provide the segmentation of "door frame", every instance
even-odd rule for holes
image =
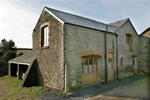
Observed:
[[[114,80],[114,52],[109,52],[108,55],[108,60],[111,59],[112,59],[112,69],[110,72],[108,69],[108,79],[110,76],[109,75],[111,71],[113,71],[113,76],[112,80]]]
[[[98,83],[98,58],[100,57],[82,57],[82,85],[84,86],[91,85],[97,83]],[[85,75],[91,75],[92,77],[92,74],[96,74],[96,78],[97,82],[93,83],[95,82],[91,83],[87,84],[89,83],[85,84],[83,80],[84,80]],[[85,64],[84,60],[87,59],[88,59],[88,73],[86,74],[83,72],[85,71],[84,64],[85,66],[84,62]],[[89,59],[92,59],[92,73],[89,73]],[[94,59],[96,59],[96,72],[94,72]]]

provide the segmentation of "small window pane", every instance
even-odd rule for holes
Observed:
[[[47,33],[46,37],[47,35],[46,40],[46,44],[48,47],[48,26],[47,28],[46,35]]]
[[[92,68],[93,63],[93,59],[89,59],[89,73],[92,73],[93,71],[93,66]]]
[[[93,59],[89,59],[89,65],[92,65],[93,61]]]
[[[44,46],[48,46],[48,26],[46,27],[44,27]]]
[[[85,65],[84,68],[84,74],[87,74],[88,72],[88,65]]]
[[[93,68],[92,65],[89,65],[89,73],[92,73],[93,72]]]
[[[88,59],[84,59],[84,65],[88,65]]]
[[[84,73],[87,74],[88,72],[88,59],[84,59]]]
[[[108,64],[108,70],[112,70],[112,59],[109,59]]]
[[[97,69],[96,68],[96,59],[94,59],[94,71],[95,73]]]

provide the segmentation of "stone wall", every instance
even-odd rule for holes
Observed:
[[[64,66],[63,59],[64,55],[63,40],[63,24],[61,23],[55,18],[46,11],[44,11],[38,21],[34,32],[33,35],[33,51],[34,55],[37,60],[37,61],[41,75],[39,75],[39,78],[41,82],[42,85],[42,82],[44,86],[47,87],[54,88],[59,90],[63,90],[64,88]],[[42,48],[41,45],[41,31],[40,27],[47,22],[49,25],[49,46],[45,48]]]
[[[133,54],[134,52],[138,53],[136,54],[139,55],[139,37],[129,21],[128,21],[116,32],[118,35],[118,61],[119,73],[119,77],[124,77],[128,76],[126,74],[125,75],[126,71],[124,71],[125,73],[123,73],[123,69],[124,70],[128,70],[128,69],[132,70],[133,60]],[[128,52],[126,49],[126,33],[124,32],[129,31],[132,33],[132,41],[131,50]],[[124,68],[122,68],[121,67],[121,58],[124,57],[124,63]],[[138,60],[135,62],[137,63],[136,70],[138,70],[138,68],[139,56],[138,56],[137,57]],[[130,71],[131,73],[132,75],[132,71]],[[129,67],[127,68],[125,68],[125,67]]]
[[[65,24],[65,31],[64,29],[65,35],[65,64],[67,67],[67,82],[68,90],[72,88],[73,87],[78,86],[82,86],[82,60],[80,56],[79,57],[79,53],[83,51],[94,50],[102,51],[104,56],[104,50],[104,36],[105,32],[98,31],[89,29],[76,26],[72,26],[72,25]],[[98,77],[102,79],[104,79],[104,68],[105,64],[104,62],[105,60],[103,55],[102,57],[99,57],[98,62]],[[108,48],[111,49],[112,49],[114,45],[115,48],[115,35],[106,34],[109,36],[107,36],[108,40],[107,45],[108,43]]]
[[[116,77],[116,35],[111,34],[107,34],[107,51],[108,55],[110,52],[108,51],[113,50],[114,50],[113,55],[113,60],[114,74],[114,80]],[[113,79],[110,77],[109,76],[108,74],[108,77],[108,81],[112,81]],[[108,73],[109,74],[109,70],[108,65],[107,67]],[[108,57],[106,58],[108,58],[107,61],[108,62],[109,57],[107,54]]]
[[[145,70],[149,69],[150,63],[150,38],[142,36],[140,38],[140,51],[139,55],[140,53],[139,57],[140,61],[139,62],[139,66],[141,70]]]

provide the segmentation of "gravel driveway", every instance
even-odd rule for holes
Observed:
[[[109,82],[107,85],[100,85],[100,84],[95,84],[90,86],[88,86],[74,92],[75,93],[75,97],[63,98],[63,97],[59,96],[56,94],[55,93],[49,93],[49,92],[46,92],[42,94],[37,96],[38,96],[41,100],[83,100],[88,98],[90,98],[95,96],[95,97],[99,95],[105,95],[103,97],[106,97],[106,96],[112,96],[112,97],[135,98],[136,99],[136,98],[143,99],[143,100],[149,100],[147,99],[148,98],[148,96],[146,92],[148,91],[144,89],[147,89],[147,84],[145,83],[144,84],[140,84],[138,81],[139,80],[145,77],[144,76],[140,76],[140,75],[135,75],[129,78],[125,78],[120,81],[113,81],[113,82]],[[97,99],[92,99],[92,100],[103,100],[99,98],[99,99],[97,98]],[[117,99],[117,98],[115,100],[121,100],[121,99]],[[128,99],[128,100],[133,100],[133,99]],[[107,99],[107,100],[111,100],[111,99]],[[112,100],[114,100],[113,98]],[[102,97],[102,96],[101,97]]]

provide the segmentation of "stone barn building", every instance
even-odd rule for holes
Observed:
[[[23,78],[22,86],[38,85],[42,85],[46,87],[54,88],[61,91],[68,91],[75,88],[78,88],[100,82],[104,82],[106,83],[113,80],[127,76],[127,70],[131,74],[137,74],[139,69],[140,55],[142,48],[140,48],[140,42],[141,40],[136,31],[129,18],[125,19],[111,23],[107,24],[103,23],[76,15],[56,10],[45,6],[34,29],[32,34],[33,42],[33,50],[29,53],[13,59],[9,61],[9,75],[16,76],[19,78],[17,79]]]

